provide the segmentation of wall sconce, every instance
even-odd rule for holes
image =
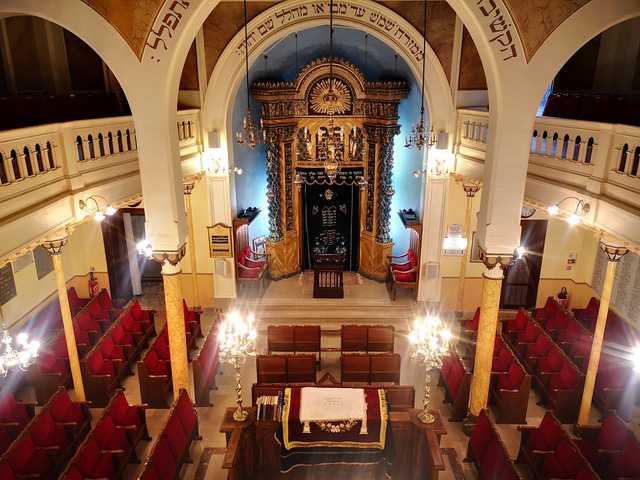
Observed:
[[[138,254],[143,255],[148,259],[152,259],[153,249],[151,244],[147,239],[143,239],[136,244],[136,248],[138,252]]]
[[[547,209],[548,214],[551,216],[557,216],[560,212],[560,205],[564,202],[570,200],[575,200],[577,203],[575,208],[573,212],[567,217],[567,221],[571,226],[575,226],[581,222],[584,215],[589,213],[590,209],[590,204],[581,199],[576,197],[570,196],[564,198],[558,202],[549,206]]]
[[[524,246],[520,245],[515,250],[516,254],[518,259],[522,259],[527,252]]]
[[[92,205],[94,210],[93,214],[94,218],[97,222],[101,222],[108,216],[114,215],[118,210],[110,204],[105,198],[99,195],[93,195],[84,200],[79,200],[79,206],[81,210],[89,210]],[[98,201],[99,200],[103,201],[106,205],[102,210]]]

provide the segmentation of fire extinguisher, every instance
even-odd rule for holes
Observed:
[[[95,277],[94,272],[94,268],[92,267],[90,268],[88,284],[89,295],[92,299],[94,297],[98,294],[99,290],[99,287],[97,279]]]

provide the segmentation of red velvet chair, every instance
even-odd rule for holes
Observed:
[[[60,388],[50,400],[48,410],[55,422],[64,425],[67,429],[73,431],[74,438],[81,438],[89,431],[91,424],[91,416],[87,404],[83,402],[73,402],[65,389]]]
[[[70,287],[67,291],[69,303],[72,315],[74,316],[84,308],[88,303],[91,300],[87,298],[80,298],[77,293],[74,287]]]
[[[140,388],[142,402],[154,408],[169,408],[168,396],[172,389],[170,362],[160,359],[154,349],[150,349],[141,362],[138,362],[138,373]]]
[[[264,281],[266,277],[268,266],[268,254],[264,253],[253,252],[247,245],[240,253],[236,263],[237,278],[240,285],[244,284],[257,286],[258,290],[258,295],[261,295],[264,288]]]
[[[72,460],[64,478],[69,480],[77,478],[88,479],[117,479],[121,469],[111,453],[103,452],[93,437],[88,437],[79,449],[75,456]]]
[[[114,395],[105,411],[107,415],[111,417],[116,427],[126,431],[130,439],[135,446],[141,439],[150,439],[146,420],[145,407],[137,405],[129,405],[122,390]]]
[[[15,439],[18,435],[26,426],[34,416],[34,406],[23,404],[17,402],[13,393],[9,391],[4,391],[0,397],[0,425],[6,428],[10,436]]]
[[[562,440],[567,438],[567,434],[559,422],[551,412],[546,412],[541,422],[537,427],[533,426],[518,426],[518,429],[521,433],[521,439],[519,451],[516,462],[534,465],[540,454],[549,453],[555,451]]]
[[[417,293],[418,260],[411,248],[405,254],[398,256],[387,256],[388,263],[387,284],[392,300],[396,300],[397,288],[410,289]]]
[[[522,365],[514,358],[506,373],[493,374],[491,381],[491,396],[496,408],[496,423],[520,424],[525,423],[531,385],[531,376],[527,373]]]

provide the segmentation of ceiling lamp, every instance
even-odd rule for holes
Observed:
[[[24,332],[18,334],[14,342],[5,325],[0,312],[0,343],[2,350],[0,353],[0,375],[6,376],[10,370],[16,367],[23,371],[27,370],[29,366],[33,364],[38,355],[38,351],[40,347],[40,342],[35,340],[28,341],[28,334]]]
[[[79,206],[81,210],[92,210],[93,214],[94,220],[98,222],[102,222],[107,216],[113,216],[118,210],[114,207],[103,197],[99,195],[93,195],[84,200],[79,200]],[[102,209],[98,200],[101,200],[106,206]]]
[[[236,132],[236,142],[239,144],[246,144],[249,148],[254,149],[256,146],[259,140],[258,128],[253,123],[250,101],[249,70],[248,52],[247,7],[247,0],[244,0],[244,24],[245,46],[245,59],[246,81],[247,111],[244,116],[241,129]]]
[[[427,0],[424,0],[424,21],[423,44],[422,74],[421,97],[421,104],[420,117],[418,121],[413,127],[410,136],[406,138],[405,145],[406,148],[415,148],[420,151],[426,146],[429,148],[437,142],[432,126],[427,137],[424,124],[424,105],[425,83],[426,53],[427,19]]]
[[[551,216],[557,216],[560,212],[560,204],[566,201],[570,200],[574,200],[577,202],[574,211],[570,213],[567,219],[568,223],[573,226],[577,225],[581,222],[584,215],[588,214],[590,210],[590,204],[579,198],[570,196],[571,197],[566,197],[559,201],[554,204],[550,205],[547,209],[548,214]]]
[[[325,102],[332,107],[329,110],[329,120],[326,138],[321,141],[319,147],[319,154],[322,158],[325,173],[330,183],[334,183],[340,170],[340,164],[337,152],[341,151],[343,143],[342,133],[342,129],[338,128],[336,133],[336,128],[334,122],[334,113],[337,109],[333,107],[339,102],[340,97],[336,93],[334,84],[333,71],[333,0],[330,0],[330,21],[329,44],[330,48],[329,57],[329,81],[328,90],[324,98]]]

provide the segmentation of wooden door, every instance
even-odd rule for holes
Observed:
[[[547,220],[523,220],[521,226],[521,245],[527,250],[522,259],[515,258],[506,270],[501,292],[501,308],[534,308],[536,303],[547,226]]]
[[[123,303],[128,301],[133,297],[133,293],[127,246],[125,235],[122,213],[120,211],[112,216],[107,216],[101,223],[102,232],[104,243],[111,295],[114,300]]]

